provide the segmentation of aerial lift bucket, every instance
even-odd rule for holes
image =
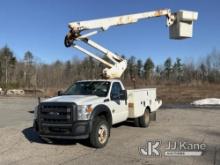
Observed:
[[[169,27],[169,31],[170,39],[180,39],[191,38],[193,34],[193,22],[197,20],[198,16],[198,12],[194,12],[181,10],[175,13],[174,12],[175,18],[175,22]]]

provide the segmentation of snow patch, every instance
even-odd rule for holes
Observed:
[[[197,100],[191,103],[191,104],[196,105],[220,105],[220,99],[218,98],[207,98],[205,99]]]

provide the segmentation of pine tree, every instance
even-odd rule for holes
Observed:
[[[174,62],[173,70],[175,77],[178,81],[182,79],[181,78],[183,75],[183,64],[181,63],[181,59],[179,58],[177,58],[175,64]]]
[[[135,78],[136,76],[136,58],[133,56],[131,56],[128,60],[128,64],[127,65],[129,76],[131,80]]]
[[[16,58],[13,53],[9,47],[6,46],[4,47],[0,50],[0,63],[1,69],[0,67],[1,73],[2,73],[0,78],[1,82],[4,82],[6,89],[7,87],[8,82],[12,80],[12,76],[14,73],[15,68],[17,60],[16,59]]]
[[[143,63],[141,59],[140,58],[137,62],[137,73],[139,78],[141,79],[143,74]]]
[[[148,58],[145,63],[144,66],[144,70],[145,78],[146,80],[150,80],[152,76],[154,68],[154,64],[152,60],[150,59],[152,58]]]
[[[169,80],[171,75],[172,69],[172,62],[171,58],[169,58],[165,60],[164,65],[164,69],[165,75],[167,80]]]

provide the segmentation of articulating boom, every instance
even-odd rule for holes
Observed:
[[[123,73],[127,67],[127,60],[122,58],[114,53],[98,44],[90,39],[91,36],[104,31],[108,30],[110,27],[135,23],[142,19],[146,19],[155,17],[166,16],[167,20],[167,26],[170,27],[170,39],[181,39],[188,38],[192,37],[192,29],[193,21],[197,20],[198,14],[199,13],[187,11],[180,11],[176,13],[172,13],[169,9],[154,11],[140,13],[121,16],[107,18],[91,20],[78,22],[73,22],[69,23],[70,32],[66,35],[64,43],[67,48],[71,46],[92,57],[104,64],[108,67],[103,70],[103,78],[120,78]],[[78,46],[76,41],[80,41],[98,50],[104,54],[110,59],[112,63],[106,61],[79,45]]]

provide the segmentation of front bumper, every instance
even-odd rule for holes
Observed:
[[[57,102],[42,102],[38,107],[37,119],[35,120],[34,121],[34,126],[35,130],[39,133],[40,136],[45,137],[68,139],[79,139],[88,138],[89,136],[91,124],[90,120],[83,121],[79,120],[77,120],[77,107],[75,103]]]
[[[71,124],[48,124],[44,123],[40,124],[37,120],[35,120],[33,125],[34,129],[40,136],[49,138],[68,139],[85,139],[89,137],[90,129],[90,121],[77,121]]]

